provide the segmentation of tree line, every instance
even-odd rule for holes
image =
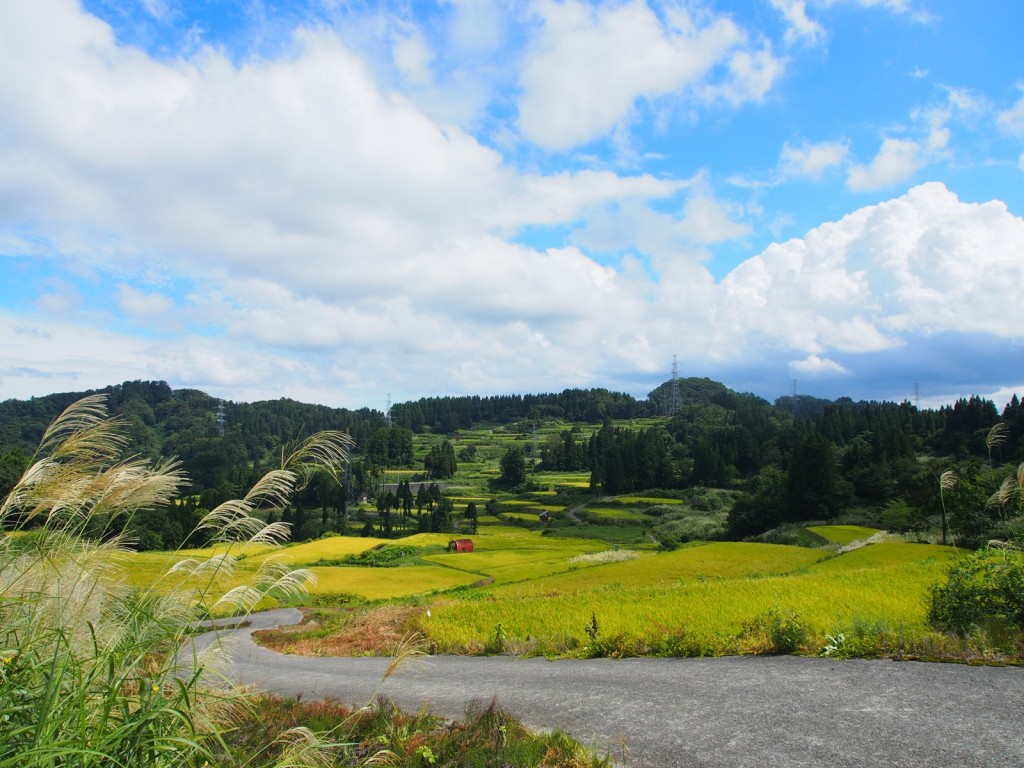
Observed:
[[[200,512],[236,495],[279,460],[280,450],[317,430],[341,429],[357,441],[343,483],[317,478],[296,499],[310,531],[320,510],[319,530],[340,529],[350,503],[364,495],[383,502],[394,532],[423,525],[421,507],[412,522],[404,496],[397,505],[387,505],[386,469],[422,468],[424,480],[440,481],[455,475],[459,460],[473,461],[470,446],[457,454],[447,437],[435,442],[416,468],[417,430],[437,432],[491,424],[528,432],[544,421],[567,422],[565,430],[546,439],[529,458],[520,447],[502,459],[500,485],[509,490],[526,482],[528,470],[590,471],[592,493],[610,495],[650,488],[729,487],[744,492],[729,518],[732,536],[752,535],[789,521],[830,518],[853,506],[883,507],[894,527],[915,525],[915,520],[941,512],[941,501],[949,501],[951,525],[976,538],[992,532],[997,514],[985,504],[1001,464],[1024,460],[1024,408],[1016,394],[1001,413],[992,401],[974,395],[938,409],[919,409],[910,403],[831,401],[802,396],[780,398],[773,403],[706,379],[692,378],[663,383],[643,400],[605,390],[566,390],[559,394],[431,398],[393,406],[391,424],[380,411],[336,409],[283,399],[248,404],[223,402],[193,389],[172,390],[165,382],[132,381],[106,388],[108,408],[125,421],[131,451],[145,457],[176,456],[193,484],[175,508],[141,515],[140,539],[145,546],[177,546]],[[0,403],[0,497],[20,475],[48,424],[66,407],[87,393],[66,393]],[[955,470],[958,483],[940,498],[935,479],[947,470]],[[614,420],[647,418],[642,429],[614,425]],[[675,412],[651,424],[651,416],[664,414],[670,403]],[[432,521],[440,501],[428,508]],[[433,531],[445,518],[427,524]]]

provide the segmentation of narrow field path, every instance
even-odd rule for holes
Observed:
[[[548,660],[441,656],[430,658],[381,682],[390,660],[383,658],[320,658],[287,656],[256,646],[249,635],[258,629],[298,622],[298,610],[283,609],[255,615],[247,628],[199,636],[196,644],[207,645],[221,637],[231,639],[232,676],[240,682],[280,694],[336,699],[362,705],[380,692],[412,712],[427,706],[436,714],[460,718],[469,700],[497,700],[532,729],[562,728],[598,751],[627,756],[627,766],[742,768],[929,766],[939,767],[1024,766],[1024,669],[866,660],[839,661],[800,657],[730,657],[711,659]]]

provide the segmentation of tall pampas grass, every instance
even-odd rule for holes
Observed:
[[[192,629],[202,610],[246,614],[267,594],[283,598],[303,592],[310,576],[269,557],[252,582],[221,591],[237,560],[232,550],[241,543],[280,544],[287,536],[287,526],[263,523],[252,514],[259,508],[281,507],[318,472],[340,475],[352,440],[341,432],[319,432],[282,457],[282,466],[267,473],[243,498],[226,502],[207,514],[199,525],[211,539],[226,545],[207,558],[183,558],[155,583],[141,592],[124,586],[125,553],[133,543],[122,533],[138,511],[173,502],[187,481],[176,462],[153,463],[128,455],[123,421],[108,416],[102,396],[89,396],[70,406],[47,430],[25,473],[0,505],[0,768],[56,768],[202,766],[225,728],[229,728],[246,699],[228,686],[204,684],[213,659],[188,653]]]

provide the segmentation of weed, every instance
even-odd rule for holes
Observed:
[[[493,633],[484,650],[486,654],[491,655],[501,654],[506,651],[507,643],[507,635],[503,626],[500,622],[495,625]]]
[[[822,656],[845,657],[844,648],[846,641],[845,633],[839,631],[835,636],[829,635],[826,636],[827,642],[820,652]]]
[[[740,634],[740,639],[751,641],[753,645],[752,652],[770,654],[793,654],[807,641],[807,632],[798,615],[794,611],[773,608],[753,620],[745,624]]]

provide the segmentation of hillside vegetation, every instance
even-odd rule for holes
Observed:
[[[768,536],[767,540],[797,542],[804,522],[861,523],[899,532],[938,530],[941,537],[970,546],[1015,536],[1015,511],[985,503],[1024,454],[1024,409],[1015,395],[1000,415],[992,402],[973,396],[941,409],[919,409],[911,404],[785,397],[773,404],[705,379],[684,379],[658,386],[644,401],[604,390],[567,390],[559,394],[429,398],[393,406],[390,424],[380,411],[336,409],[284,400],[248,404],[217,401],[196,390],[173,390],[162,382],[128,382],[102,390],[111,412],[125,421],[129,450],[145,458],[176,457],[189,480],[176,504],[134,516],[132,533],[140,549],[171,549],[208,544],[193,528],[204,512],[243,492],[267,468],[277,465],[281,449],[325,428],[345,431],[355,439],[351,460],[342,481],[317,477],[282,513],[296,542],[332,531],[390,537],[417,532],[451,532],[465,516],[531,524],[545,510],[555,536],[572,527],[571,534],[633,545],[654,541],[668,549],[688,541]],[[82,392],[0,403],[0,496],[21,473],[48,423]],[[957,481],[940,489],[939,477],[950,471]]]
[[[860,403],[785,397],[773,404],[702,378],[663,384],[644,401],[598,389],[531,396],[433,398],[394,406],[389,423],[381,412],[336,410],[293,403],[223,404],[194,391],[174,392],[161,383],[130,382],[103,392],[127,424],[131,450],[143,455],[180,447],[184,467],[197,475],[170,504],[137,510],[129,517],[95,515],[81,534],[95,540],[124,531],[140,551],[125,556],[127,579],[141,589],[184,553],[217,556],[195,521],[274,463],[276,453],[300,440],[311,426],[340,427],[357,438],[343,474],[317,474],[287,503],[253,510],[265,524],[285,523],[293,542],[283,550],[287,567],[308,570],[317,580],[300,604],[312,611],[313,626],[289,632],[287,643],[332,637],[353,623],[371,630],[385,605],[402,604],[402,628],[419,632],[433,650],[561,655],[698,654],[829,651],[841,654],[1018,659],[1019,644],[1011,598],[985,593],[993,619],[935,607],[943,581],[964,552],[990,541],[1017,542],[1022,509],[1015,464],[1022,458],[1022,410],[1016,396],[1000,416],[992,402],[973,397],[939,410],[921,410],[909,403]],[[0,405],[0,435],[32,436],[36,421],[69,397],[56,396]],[[242,551],[231,586],[243,583],[268,562],[268,551]],[[476,551],[454,555],[445,548],[454,536],[472,537]],[[19,468],[20,442],[3,454],[8,473]],[[357,647],[384,653],[388,643],[360,642]],[[975,598],[969,584],[952,599]]]
[[[132,551],[130,539],[109,524],[150,509],[173,502],[186,480],[172,463],[154,463],[124,453],[123,422],[107,418],[101,397],[92,396],[70,405],[45,432],[27,470],[0,501],[0,766],[24,768],[157,768],[249,766],[253,768],[324,768],[331,766],[509,765],[578,768],[608,765],[561,732],[531,734],[493,703],[468,709],[465,723],[452,723],[426,713],[406,716],[381,697],[356,710],[331,701],[310,703],[248,694],[223,675],[223,646],[192,643],[201,617],[224,612],[241,618],[265,601],[300,600],[310,572],[278,559],[275,549],[288,532],[281,523],[267,523],[251,514],[259,507],[279,508],[317,475],[337,476],[343,469],[351,439],[338,431],[316,433],[288,452],[241,497],[226,501],[204,515],[199,525],[216,544],[205,549],[162,553]],[[307,545],[302,557],[360,557],[361,547],[334,546],[326,552]],[[421,651],[408,638],[384,677]],[[89,534],[102,524],[100,538]]]

